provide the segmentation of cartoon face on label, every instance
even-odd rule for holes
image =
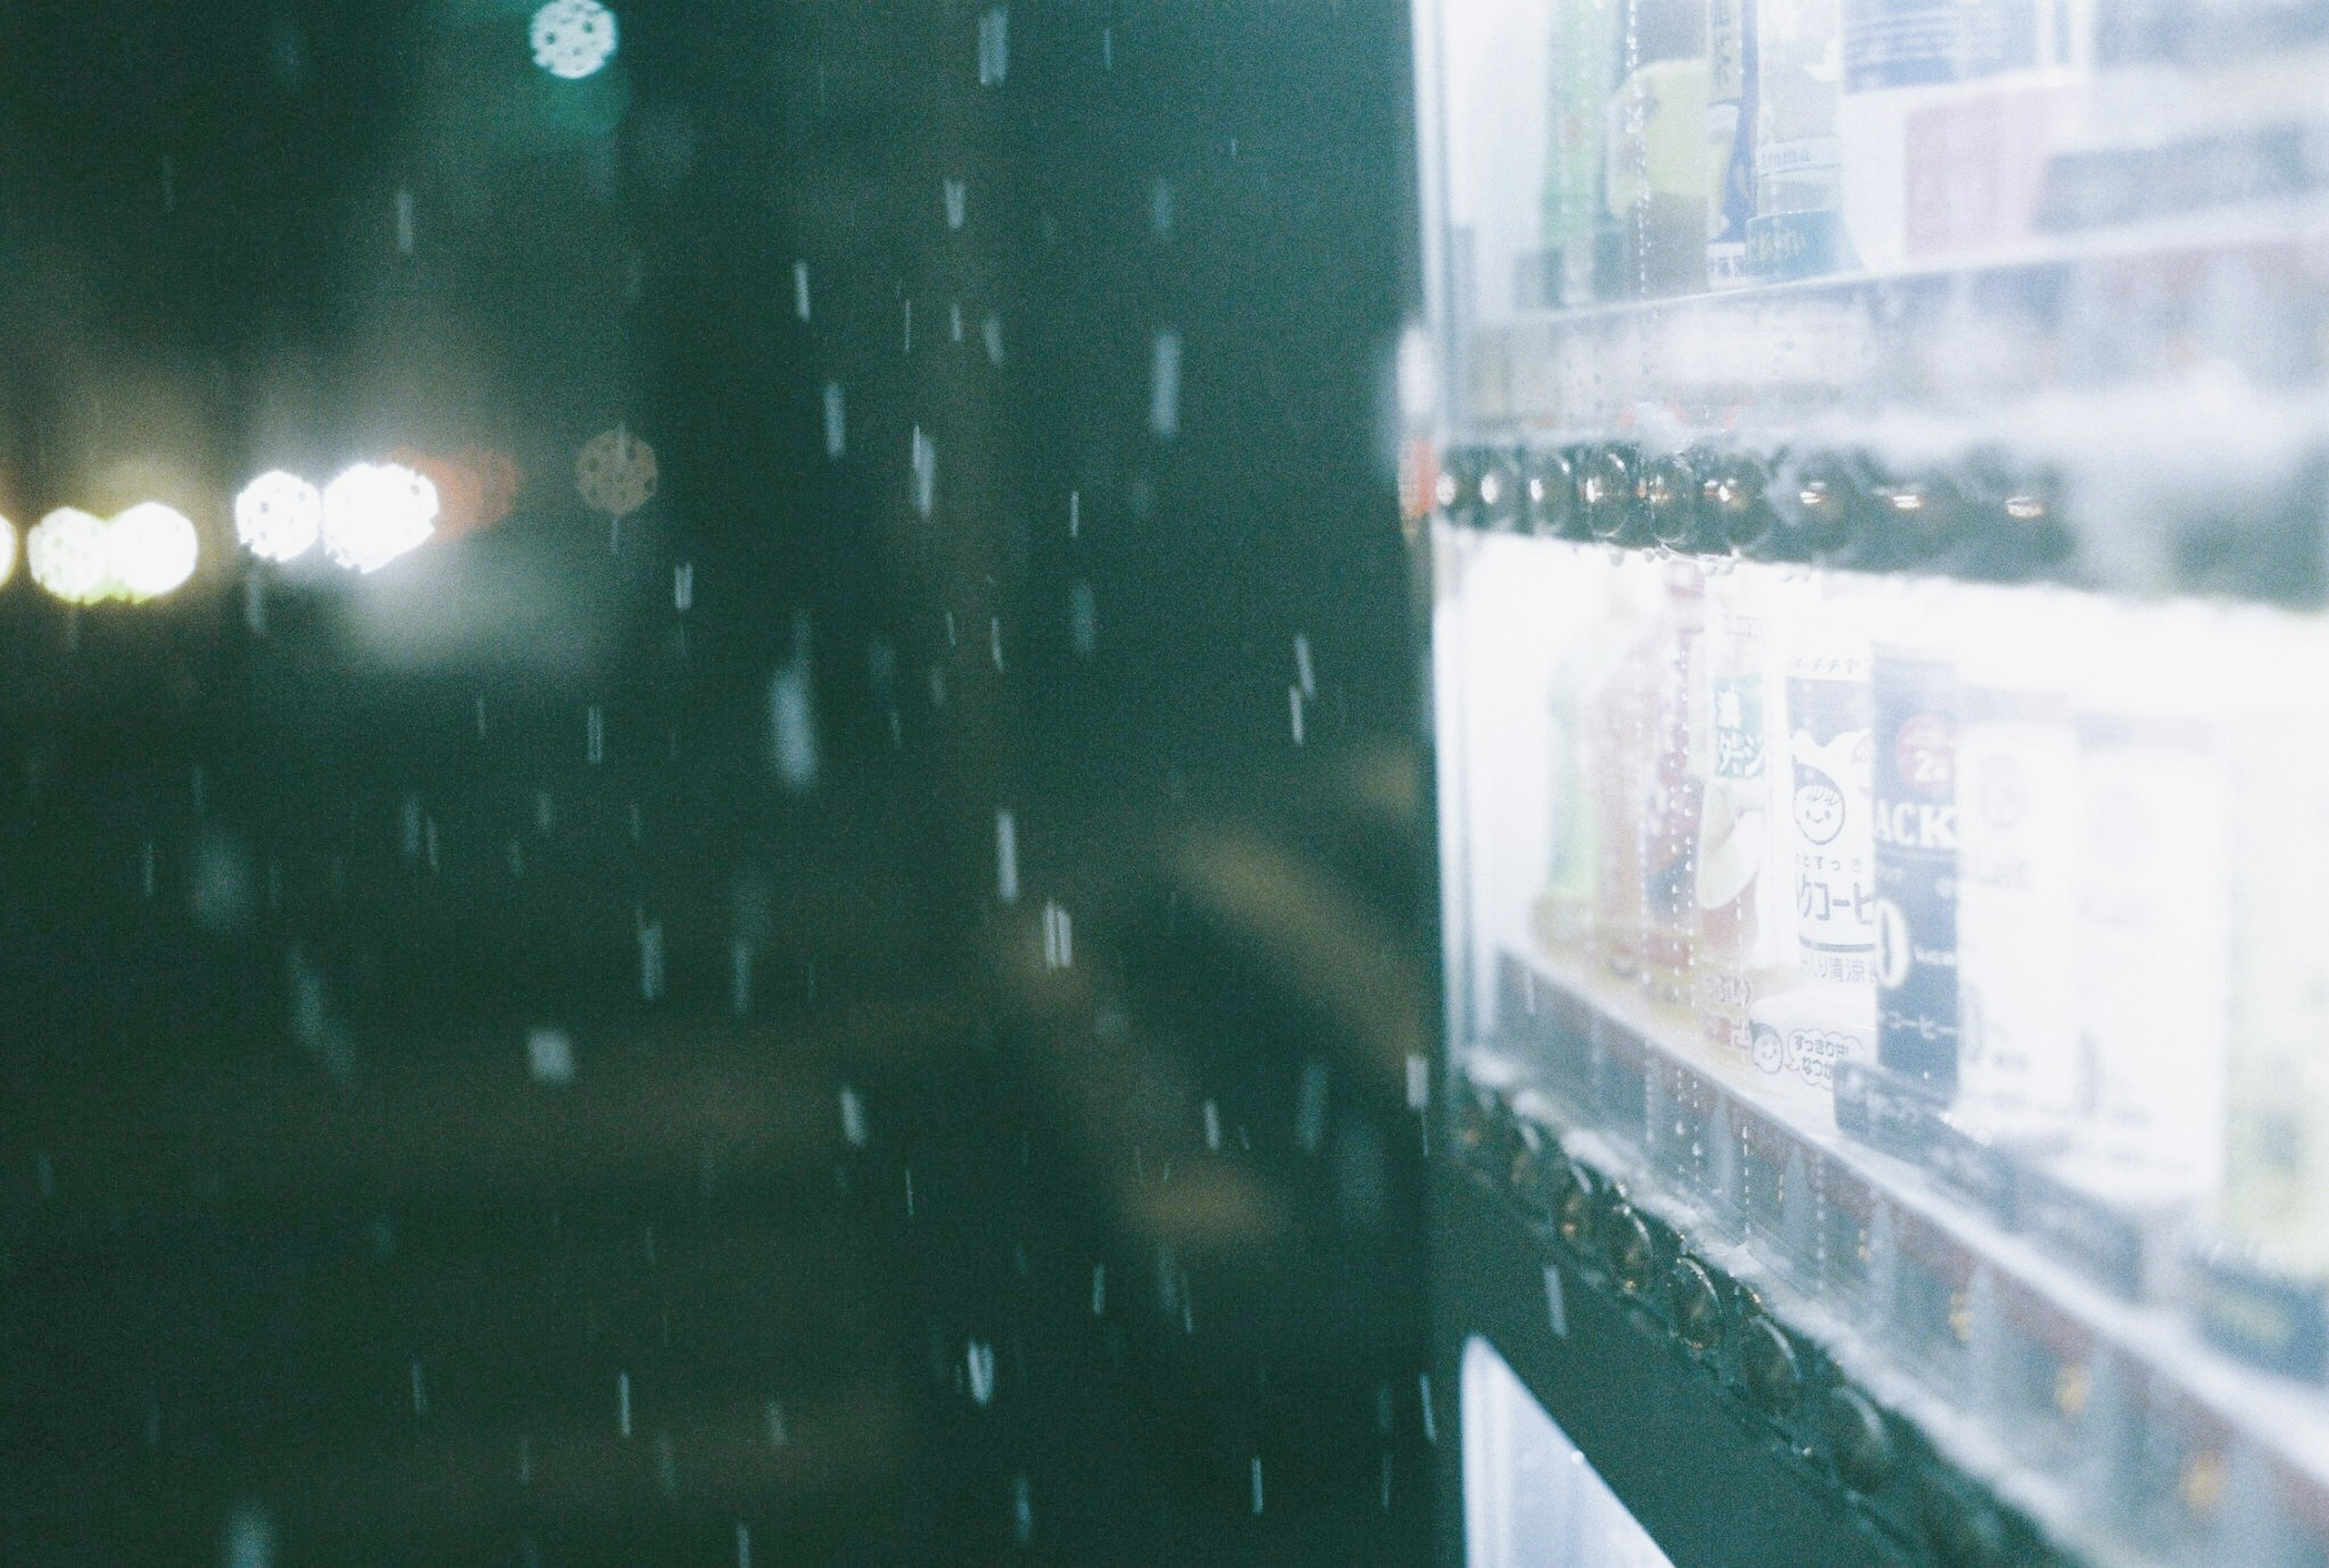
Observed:
[[[1792,814],[1804,841],[1818,848],[1833,844],[1851,827],[1854,839],[1864,839],[1868,828],[1852,822],[1853,797],[1866,802],[1870,778],[1871,744],[1867,730],[1848,730],[1823,742],[1814,740],[1811,734],[1798,728],[1791,738],[1793,774]]]
[[[1835,780],[1820,768],[1797,761],[1795,765],[1794,819],[1806,841],[1823,846],[1832,843],[1843,831],[1846,815],[1846,797]]]
[[[1858,1058],[1863,1054],[1851,1036],[1831,1029],[1806,1026],[1791,1029],[1781,1045],[1784,1066],[1802,1081],[1815,1087],[1827,1088],[1832,1085],[1835,1063]]]
[[[1754,1025],[1751,1047],[1751,1058],[1754,1066],[1762,1073],[1777,1075],[1786,1066],[1785,1044],[1779,1032],[1769,1025],[1759,1022]]]

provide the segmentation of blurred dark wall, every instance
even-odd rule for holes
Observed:
[[[1428,1449],[1455,1412],[1425,1381],[1421,1118],[1407,1089],[1438,1028],[1419,620],[1394,498],[1386,412],[1414,230],[1406,17],[1395,4],[627,5],[608,68],[559,82],[527,60],[527,5],[109,1],[0,13],[0,512],[169,499],[204,530],[204,568],[168,605],[64,611],[16,576],[0,611],[0,1558],[12,1563],[1415,1562],[1429,1541]],[[234,564],[231,495],[263,468],[328,474],[392,451],[504,453],[525,474],[511,516],[365,577]],[[606,429],[653,445],[660,488],[618,524],[577,493],[575,452]]]

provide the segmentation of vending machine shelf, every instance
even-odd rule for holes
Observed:
[[[1498,1038],[1469,1056],[1467,1078],[1511,1107],[1517,1143],[1485,1164],[1554,1227],[1622,1275],[1637,1261],[1640,1293],[1653,1293],[1649,1221],[1674,1252],[1751,1291],[1774,1318],[2064,1549],[2088,1563],[2312,1563],[2329,1551],[2329,1398],[2319,1389],[2241,1364],[2202,1339],[2178,1308],[2178,1235],[2167,1228],[2130,1233],[2147,1266],[2142,1279],[2113,1278],[2072,1244],[2074,1225],[2017,1200],[2018,1171],[2004,1158],[1910,1160],[1871,1143],[1904,1133],[1853,1121],[1853,1108],[1779,1090],[1750,1062],[1719,1061],[1700,1044],[1690,1015],[1657,1008],[1632,983],[1577,960],[1507,953],[1501,962]],[[1939,1119],[1914,1136],[1939,1137]]]
[[[1460,403],[1470,435],[1547,433],[1599,439],[1663,419],[1705,433],[1777,428],[1824,415],[1832,431],[1874,427],[1876,417],[1914,408],[1928,440],[1955,425],[1970,435],[2024,437],[2008,399],[2157,383],[2192,411],[2188,380],[2195,368],[2259,379],[2277,390],[2324,373],[2321,289],[2329,274],[2329,211],[2315,199],[2024,241],[1986,255],[1740,287],[1523,312],[1469,323],[1460,343]]]

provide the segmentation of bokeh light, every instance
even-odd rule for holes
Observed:
[[[0,518],[0,585],[5,585],[13,576],[17,556],[17,539],[14,526],[5,518]]]
[[[311,483],[297,475],[277,469],[254,479],[237,498],[234,510],[238,539],[255,557],[287,563],[306,553],[320,539],[323,516],[322,495]]]
[[[418,547],[432,535],[439,506],[436,487],[423,475],[397,464],[358,464],[335,477],[323,493],[322,540],[328,555],[336,563],[368,575]]]
[[[80,509],[66,507],[50,512],[30,530],[25,543],[28,569],[36,584],[53,596],[71,605],[94,604],[109,596],[112,591],[112,566],[109,550],[109,526],[102,520]]]
[[[183,513],[158,502],[148,502],[134,506],[106,525],[106,548],[114,590],[135,603],[157,598],[177,588],[192,577],[199,559],[199,538],[193,524]]]
[[[440,506],[436,521],[436,538],[447,540],[494,527],[512,515],[523,477],[513,458],[494,448],[467,447],[447,456],[401,447],[388,454],[388,461],[420,474],[435,486]]]
[[[333,560],[357,571],[376,571],[411,549],[419,549],[436,530],[436,485],[400,464],[358,464],[324,488],[324,550]]]
[[[659,483],[659,464],[654,448],[622,427],[600,433],[585,445],[576,459],[577,489],[588,506],[620,519],[643,507],[655,494]]]
[[[618,28],[614,14],[596,0],[552,0],[533,14],[529,35],[535,64],[561,80],[580,80],[596,74],[616,52]]]

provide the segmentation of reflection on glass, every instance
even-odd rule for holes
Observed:
[[[1492,1347],[1476,1336],[1465,1347],[1462,1367],[1464,1488],[1466,1520],[1466,1562],[1470,1568],[1672,1568],[1669,1561]]]

